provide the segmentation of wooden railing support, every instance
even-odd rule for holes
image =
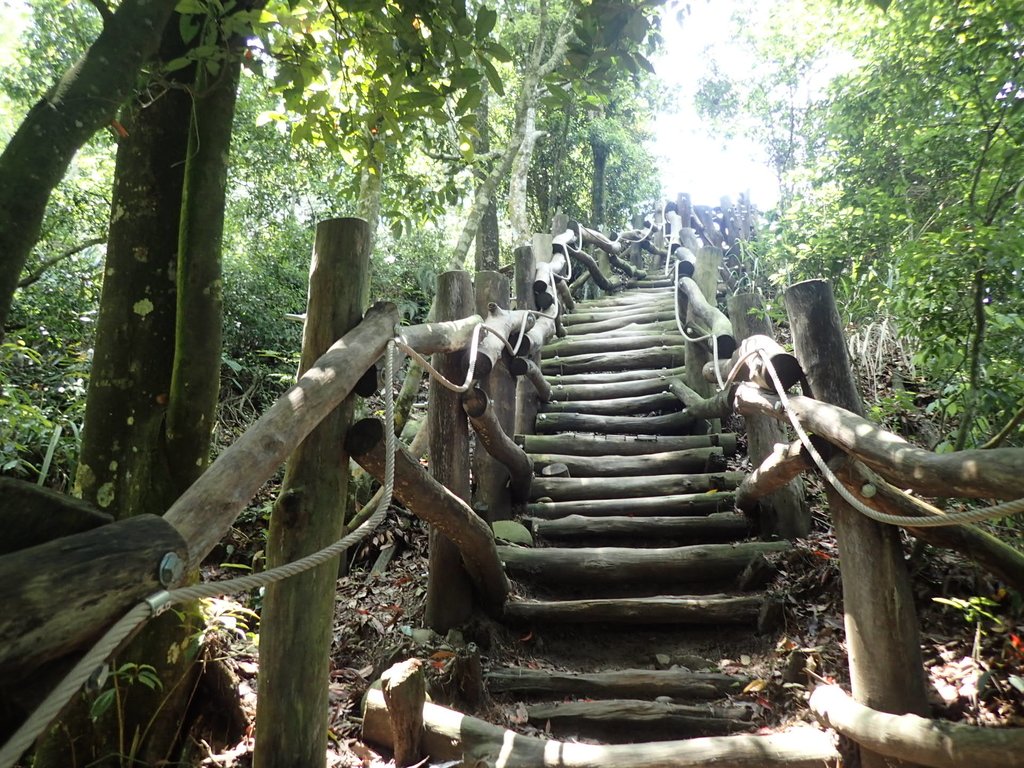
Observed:
[[[297,765],[324,766],[326,761],[328,714],[325,690],[329,682],[329,660],[333,634],[335,587],[338,564],[337,557],[309,571],[266,588],[260,626],[261,658],[257,715],[261,733],[253,759],[256,768],[274,768]],[[268,567],[277,567],[318,551],[341,537],[348,510],[349,456],[336,456],[353,418],[356,396],[352,394],[326,416],[289,457],[282,489],[272,512],[267,549]],[[369,289],[370,229],[365,219],[345,218],[318,223],[310,269],[309,294],[299,374],[309,371],[333,342],[359,324]]]
[[[533,284],[536,271],[536,260],[532,246],[521,246],[515,250],[515,293],[517,310],[536,310],[537,306],[534,297]],[[515,434],[533,434],[538,405],[536,391],[532,383],[523,377],[518,377],[516,391]],[[533,349],[528,349],[526,353],[538,366],[540,361],[540,347]]]
[[[428,407],[430,472],[434,479],[463,501],[470,502],[469,428],[459,395],[443,386],[436,378],[430,377]],[[430,529],[429,571],[424,621],[441,634],[468,621],[474,610],[472,586],[456,545],[436,527]],[[473,285],[469,273],[462,271],[449,271],[438,276],[435,304],[437,321],[455,320],[473,314],[476,304]],[[440,375],[457,384],[463,383],[468,366],[467,355],[463,352],[433,355],[432,364]]]
[[[898,714],[927,712],[924,672],[919,640],[919,628],[897,529],[875,522],[855,510],[826,483],[829,505],[839,547],[851,683],[855,699],[868,707]],[[853,380],[842,327],[830,285],[820,279],[790,285],[784,294],[797,356],[815,397],[862,414],[862,405]],[[860,757],[865,768],[884,767],[884,757],[864,750]]]
[[[800,372],[794,358],[786,353],[772,338],[772,323],[765,317],[760,299],[756,294],[747,293],[730,296],[728,303],[729,314],[740,346],[737,352],[741,360],[751,348],[767,351],[785,386],[795,383]],[[811,519],[802,481],[796,475],[753,504],[759,510],[759,526],[762,535],[768,537],[773,535],[790,539],[806,536],[810,531]],[[772,455],[777,445],[789,441],[784,425],[763,415],[755,414],[745,417],[748,437],[748,454],[753,465],[758,466]],[[745,363],[738,379],[743,380],[754,377],[762,388],[774,390],[774,386],[757,357]],[[750,498],[741,493],[737,498],[746,500]]]
[[[515,506],[522,506],[527,502],[533,473],[533,463],[529,456],[509,437],[500,423],[491,401],[483,390],[474,387],[462,396],[463,407],[474,428],[479,446],[483,447],[483,451],[502,472],[494,472],[492,476],[501,480],[500,486],[494,489],[494,496],[500,495],[510,499]],[[484,482],[485,478],[477,475],[478,483]],[[510,515],[504,517],[488,519],[509,519]],[[510,484],[505,487],[506,480]]]

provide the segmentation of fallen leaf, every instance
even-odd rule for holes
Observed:
[[[745,693],[751,693],[765,690],[768,684],[766,680],[758,678],[749,682],[744,688],[742,692]]]

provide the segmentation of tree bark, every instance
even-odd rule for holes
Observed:
[[[327,690],[338,559],[333,559],[307,572],[266,588],[260,630],[261,657],[257,719],[262,725],[254,759],[255,768],[274,768],[287,765],[325,766],[328,718]],[[353,393],[318,424],[289,457],[283,485],[271,516],[267,550],[267,567],[286,564],[331,544],[342,536],[348,507],[349,463],[347,454],[337,455],[353,419],[356,397]],[[334,219],[318,223],[310,269],[309,294],[299,374],[307,373],[332,344],[359,324],[369,289],[369,227],[363,219]]]
[[[720,514],[705,517],[657,516],[648,517],[625,515],[596,517],[580,515],[570,515],[554,520],[533,519],[532,526],[534,535],[547,540],[565,538],[574,542],[596,538],[612,541],[641,538],[663,542],[670,540],[678,544],[719,543],[745,538],[749,532],[749,524],[743,516],[734,514]]]
[[[465,393],[462,398],[463,407],[473,426],[480,444],[491,458],[506,469],[503,476],[508,478],[509,487],[508,492],[514,505],[521,506],[528,500],[534,465],[532,460],[505,432],[496,415],[486,394],[478,388]],[[477,481],[481,483],[482,477],[477,474]]]
[[[681,493],[623,499],[590,499],[559,501],[542,501],[527,505],[527,515],[535,518],[559,519],[572,514],[586,515],[590,517],[631,515],[636,516],[677,515],[682,516],[705,515],[733,509],[734,493],[714,490],[702,493]]]
[[[430,432],[430,470],[432,477],[465,502],[471,500],[468,440],[468,424],[459,395],[447,389],[432,377],[429,384],[428,417]],[[471,583],[455,543],[433,526],[430,533],[429,573],[426,599],[425,620],[428,625],[442,634],[466,621],[473,614],[474,604]],[[457,320],[475,312],[475,298],[471,278],[466,271],[449,271],[438,276],[436,303],[436,320],[441,321]],[[467,362],[465,353],[434,354],[432,364],[439,374],[460,385],[465,377]]]
[[[499,267],[500,245],[497,206],[493,197],[489,196],[488,202],[484,208],[476,238],[475,272],[497,271]],[[482,83],[483,93],[480,103],[475,112],[478,133],[477,154],[486,155],[491,151],[491,132],[489,124],[489,108],[490,88]]]
[[[634,742],[641,739],[657,740],[683,736],[691,738],[735,733],[754,730],[755,726],[749,721],[752,710],[744,706],[725,707],[710,705],[685,705],[667,702],[629,699],[594,701],[572,701],[534,704],[527,707],[529,721],[535,725],[549,729],[551,733],[596,738],[606,742]]]
[[[711,595],[674,597],[668,596],[630,598],[602,598],[544,601],[510,601],[505,608],[505,616],[513,621],[532,622],[543,625],[549,622],[583,624],[607,622],[641,624],[702,625],[749,625],[757,622],[765,601],[761,596],[734,596],[719,594]]]
[[[869,707],[900,713],[926,713],[925,683],[913,597],[896,529],[866,518],[852,508],[827,484],[826,490],[839,544],[850,673],[855,699]],[[815,397],[862,414],[862,405],[854,384],[841,325],[830,287],[825,281],[815,280],[792,285],[784,292],[796,353]],[[884,765],[882,756],[863,754],[865,766]]]
[[[127,98],[135,86],[140,68],[158,49],[163,31],[176,3],[172,0],[127,0],[119,5],[83,58],[31,109],[0,156],[0,323],[0,340],[23,267],[38,239],[45,210],[52,190],[60,182],[77,150],[99,129],[113,119],[117,109]]]
[[[54,539],[87,531],[113,522],[113,516],[99,511],[96,507],[73,497],[35,484],[7,477],[0,476],[0,498],[4,499],[5,504],[0,510],[0,530],[4,530],[4,536],[0,543],[0,556],[9,553],[46,543]]]
[[[627,436],[611,434],[600,436],[587,436],[576,434],[542,435],[516,435],[516,441],[530,453],[551,453],[570,454],[578,456],[637,455],[721,445],[724,453],[731,455],[736,451],[736,436],[730,432],[710,435],[658,436]]]
[[[382,677],[382,691],[392,728],[394,757],[396,766],[403,768],[419,763],[423,756],[422,746],[423,728],[423,707],[426,695],[426,684],[420,659],[411,659],[392,666]]]
[[[717,673],[689,672],[675,669],[669,670],[631,669],[592,673],[561,672],[556,670],[531,669],[526,667],[514,667],[489,671],[485,677],[488,689],[493,693],[529,692],[579,696],[589,696],[597,698],[666,696],[684,699],[717,699],[741,689],[749,682],[749,678]]]
[[[549,434],[561,432],[585,432],[642,435],[685,435],[690,433],[694,424],[694,418],[683,411],[654,417],[624,416],[594,416],[576,413],[542,413],[537,416],[536,432],[543,434]]]
[[[678,474],[707,471],[709,463],[724,469],[724,459],[721,447],[701,447],[675,451],[668,451],[632,456],[581,456],[569,454],[530,454],[536,470],[555,463],[563,464],[568,467],[571,477],[579,478],[586,477],[635,476]]]

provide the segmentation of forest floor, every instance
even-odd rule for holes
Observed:
[[[508,697],[489,699],[472,708],[461,698],[451,677],[454,659],[470,642],[479,647],[484,668],[511,665],[545,669],[598,670],[611,664],[651,669],[677,666],[696,671],[719,671],[747,676],[753,681],[735,699],[753,707],[760,732],[779,730],[800,721],[814,722],[805,702],[816,681],[848,683],[837,545],[821,514],[815,513],[816,530],[776,564],[780,571],[770,590],[785,598],[786,619],[779,631],[765,636],[744,630],[634,628],[630,630],[545,629],[542,635],[486,622],[444,638],[421,628],[427,570],[425,525],[402,509],[391,509],[386,524],[354,553],[350,573],[338,581],[330,692],[330,766],[386,766],[388,757],[360,739],[360,702],[365,691],[392,663],[412,657],[424,659],[433,699],[521,733],[547,735],[525,721],[525,702]],[[1019,594],[1006,590],[964,558],[949,551],[917,547],[907,539],[906,548],[921,627],[922,650],[928,674],[932,716],[970,724],[994,726],[1024,726],[1024,608]],[[239,701],[248,724],[245,737],[235,745],[210,753],[202,765],[243,766],[251,765],[258,659],[253,645],[241,631],[221,636],[222,657],[238,678]],[[393,545],[396,552],[384,572],[371,572],[382,550]]]

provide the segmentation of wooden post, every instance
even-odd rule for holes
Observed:
[[[486,518],[489,522],[511,519],[511,508],[507,484],[509,476],[507,469],[486,451],[480,449],[478,437],[473,455],[473,475],[476,480],[476,487],[473,500],[474,509],[486,508]],[[505,434],[512,436],[515,424],[515,382],[508,369],[508,355],[502,352],[493,368],[480,383],[483,390],[487,393],[491,410]],[[508,278],[497,272],[478,272],[475,277],[476,303],[477,313],[484,317],[488,316],[488,307],[492,302],[504,310],[508,310],[510,289]]]
[[[422,669],[422,662],[418,659],[410,659],[394,665],[384,673],[381,679],[383,695],[392,726],[394,758],[397,767],[404,768],[416,764],[422,759],[423,714],[426,692],[425,678]]]
[[[260,630],[261,660],[259,676],[258,737],[254,759],[255,768],[274,768],[297,765],[324,766],[327,745],[329,661],[333,626],[335,586],[338,563],[336,559],[266,589]],[[271,516],[267,556],[269,567],[285,564],[320,549],[341,537],[348,506],[349,460],[341,447],[352,419],[356,396],[351,395],[319,424],[290,456],[282,489]],[[323,221],[317,227],[309,279],[309,296],[300,365],[300,376],[339,338],[360,323],[369,287],[369,225],[362,219],[348,218]]]
[[[432,377],[429,386],[428,410],[430,471],[434,478],[466,502],[470,501],[469,443],[467,418],[462,408],[460,395],[446,388]],[[435,528],[430,529],[429,573],[425,612],[426,624],[441,634],[464,623],[473,613],[474,603],[471,582],[455,544]],[[462,271],[449,271],[439,275],[435,305],[437,322],[452,321],[474,313],[475,306],[474,290],[469,273]],[[450,381],[461,384],[466,376],[467,362],[465,352],[445,353],[432,356],[432,366]]]
[[[854,700],[870,708],[896,714],[926,714],[925,681],[913,597],[896,528],[870,520],[847,504],[827,482],[826,489],[839,547],[848,655]],[[863,407],[853,379],[841,324],[830,285],[822,280],[810,280],[790,286],[785,293],[785,301],[793,334],[795,350],[815,398],[863,415]],[[886,765],[883,757],[862,750],[861,763],[866,768]]]
[[[766,537],[777,536],[790,539],[805,536],[809,533],[811,525],[810,511],[807,505],[802,480],[798,476],[759,502],[761,535]],[[732,295],[728,301],[728,312],[737,341],[742,341],[754,335],[772,336],[772,323],[763,314],[763,307],[758,296],[752,293]],[[745,417],[748,439],[748,454],[753,465],[757,467],[772,454],[777,444],[789,442],[784,426],[766,416],[754,414]]]
[[[517,310],[537,310],[534,298],[533,287],[536,264],[532,247],[522,246],[515,250],[515,293]],[[515,434],[534,434],[536,417],[539,406],[535,388],[531,382],[523,377],[519,377],[516,384],[516,405],[514,425]],[[530,351],[529,357],[539,366],[540,362],[540,349]]]
[[[721,250],[714,247],[702,247],[697,253],[697,265],[692,278],[700,289],[709,305],[715,306],[716,302],[718,271],[721,260]],[[704,365],[711,360],[711,354],[703,343],[686,342],[686,372],[683,380],[691,389],[707,399],[712,393],[712,387],[703,377],[702,370]],[[686,315],[683,319],[685,327],[691,320],[691,311],[688,305]],[[700,335],[700,331],[691,327],[687,332],[693,336]],[[711,432],[721,431],[712,425]]]

